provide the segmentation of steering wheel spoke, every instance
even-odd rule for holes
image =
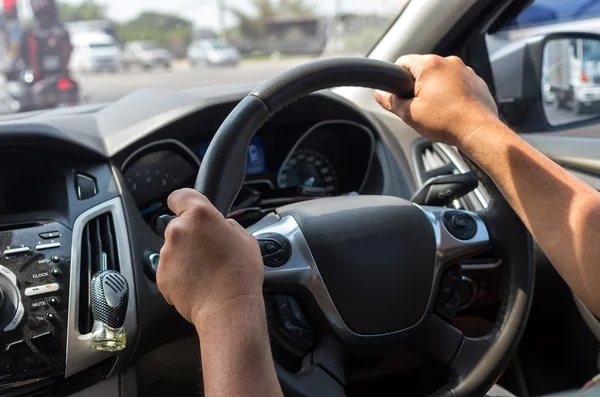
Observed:
[[[485,223],[479,215],[470,211],[450,209],[443,207],[432,207],[426,206],[421,208],[428,214],[436,235],[437,253],[436,261],[438,266],[442,268],[483,251],[487,247],[489,240],[489,234]]]

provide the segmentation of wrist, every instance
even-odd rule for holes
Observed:
[[[459,150],[468,155],[481,146],[482,142],[488,142],[493,135],[493,134],[497,134],[499,130],[504,129],[505,127],[501,120],[496,117],[486,117],[482,119],[472,122],[466,127],[463,130],[460,134],[457,134],[458,138],[455,145]]]
[[[192,321],[199,335],[203,333],[210,332],[214,329],[219,332],[225,324],[229,327],[237,325],[245,325],[258,318],[262,318],[266,317],[264,302],[262,291],[260,293],[240,295],[236,297],[219,301],[221,302],[203,306],[195,310],[192,316]]]

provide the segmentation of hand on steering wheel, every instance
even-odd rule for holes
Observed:
[[[383,350],[408,344],[427,353],[449,368],[450,378],[448,384],[433,395],[438,396],[481,396],[490,388],[506,367],[523,332],[531,301],[534,275],[531,240],[525,228],[491,182],[476,166],[472,166],[491,196],[490,206],[480,214],[437,207],[419,207],[401,198],[381,196],[358,196],[326,198],[278,208],[271,222],[254,231],[256,237],[271,232],[287,238],[291,247],[291,257],[281,267],[265,267],[264,290],[292,295],[303,302],[312,316],[324,317],[328,324],[318,331],[323,335],[331,335],[343,349],[366,347]],[[279,110],[304,96],[319,90],[340,86],[359,86],[379,89],[410,100],[414,94],[414,79],[407,70],[388,63],[362,58],[342,58],[312,62],[288,71],[267,81],[244,98],[225,120],[212,141],[200,168],[195,188],[206,196],[222,214],[227,214],[244,180],[247,150],[250,140],[261,126]],[[493,331],[484,338],[468,338],[433,311],[445,270],[467,256],[472,255],[486,248],[503,260],[506,279],[503,302]],[[280,382],[287,395],[313,395],[344,396],[344,375],[330,367],[342,368],[341,349],[319,344],[310,367],[295,375],[277,367]],[[468,220],[472,233],[457,237],[449,225],[455,215]],[[226,224],[223,216],[217,223],[212,212],[209,221],[220,231]],[[240,237],[236,244],[248,244],[247,239]]]

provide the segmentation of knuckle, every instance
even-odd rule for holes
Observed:
[[[197,197],[190,206],[189,211],[192,216],[197,219],[204,219],[213,215],[214,210],[212,206],[204,196],[201,197],[203,198]]]
[[[428,55],[424,57],[424,62],[427,68],[433,68],[437,67],[442,63],[442,59],[440,56],[431,54],[433,55]]]
[[[186,224],[179,219],[175,219],[168,224],[165,230],[165,240],[170,241],[176,240],[187,234],[187,228]]]
[[[462,59],[457,56],[451,55],[453,56],[450,56],[446,57],[446,61],[447,60],[454,63],[459,64],[463,64],[463,63]]]

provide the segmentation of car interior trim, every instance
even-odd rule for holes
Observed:
[[[464,173],[470,171],[469,167],[457,156],[454,151],[450,149],[447,145],[436,143],[438,144],[434,144],[443,151],[447,156],[459,172]],[[476,188],[473,192],[484,209],[488,208],[488,202],[483,195],[480,188]]]
[[[475,263],[461,264],[461,267],[465,270],[490,270],[498,268],[502,265],[502,260],[497,260],[497,261],[490,263],[480,263],[482,264]]]
[[[489,239],[486,225],[478,215],[470,211],[456,210],[434,207],[418,207],[426,214],[431,223],[435,233],[436,247],[435,267],[433,277],[433,287],[430,294],[427,309],[420,320],[410,327],[397,331],[381,334],[371,334],[365,335],[354,332],[346,325],[334,303],[321,275],[306,239],[296,220],[290,215],[284,216],[277,222],[252,233],[257,238],[266,233],[276,233],[282,235],[291,243],[291,255],[287,263],[279,267],[271,267],[265,266],[265,283],[292,283],[304,285],[311,292],[325,316],[341,337],[347,341],[357,341],[399,335],[418,326],[435,304],[435,298],[438,293],[437,287],[447,265],[462,257],[478,253],[487,246]],[[448,211],[459,211],[469,215],[477,222],[477,232],[471,239],[464,241],[459,240],[450,234],[442,222],[443,214]]]
[[[128,334],[128,345],[133,346],[137,328],[136,298],[132,258],[130,249],[128,232],[123,205],[120,198],[113,198],[85,211],[75,221],[73,228],[71,254],[70,281],[68,308],[67,343],[65,369],[65,377],[69,377],[117,353],[100,352],[93,349],[90,344],[91,333],[83,335],[79,332],[78,326],[79,316],[79,296],[80,292],[82,239],[84,230],[89,221],[102,214],[111,213],[114,221],[118,255],[121,274],[125,277],[129,285],[129,301],[124,326]]]
[[[145,153],[147,150],[156,146],[162,146],[175,145],[189,156],[197,166],[200,167],[201,161],[193,151],[181,142],[177,140],[172,138],[168,138],[152,142],[145,145],[139,148],[129,155],[123,162],[121,168],[122,173],[129,167],[130,163],[134,163],[137,158],[141,153]]]

